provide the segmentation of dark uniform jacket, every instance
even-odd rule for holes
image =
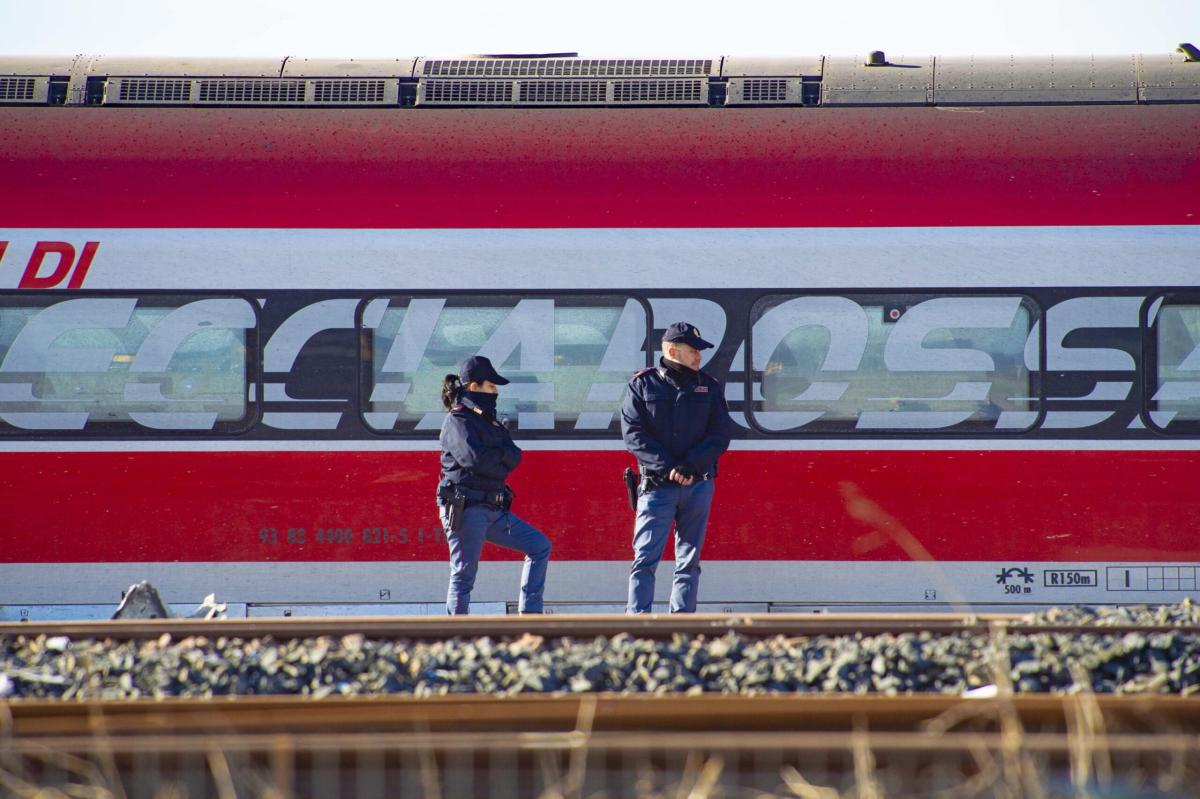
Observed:
[[[674,468],[692,476],[716,476],[717,458],[728,449],[734,426],[729,414],[721,383],[703,372],[668,370],[661,361],[659,366],[639,373],[632,378],[622,408],[622,435],[627,448],[638,460],[643,474],[665,476]]]
[[[522,452],[512,439],[507,429],[488,411],[477,407],[465,396],[451,408],[443,423],[440,436],[441,450],[441,482],[481,491],[496,491],[503,487],[508,474],[520,463]]]

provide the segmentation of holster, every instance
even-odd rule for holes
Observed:
[[[625,485],[631,509],[636,512],[639,489],[639,480],[632,467],[626,467],[623,473],[623,481]]]
[[[445,510],[445,532],[459,532],[462,526],[464,514],[467,502],[467,498],[464,492],[454,485],[440,485],[437,492],[438,502]]]

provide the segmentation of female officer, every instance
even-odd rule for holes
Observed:
[[[441,478],[438,488],[439,512],[449,545],[451,570],[447,602],[448,614],[467,614],[484,540],[524,553],[519,610],[523,613],[542,613],[543,592],[551,544],[545,535],[509,511],[513,495],[504,480],[520,463],[522,452],[496,417],[497,388],[510,382],[498,374],[487,357],[475,356],[463,362],[459,375],[445,375],[441,391],[443,403],[449,412],[441,428]]]

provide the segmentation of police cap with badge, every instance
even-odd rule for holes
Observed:
[[[481,383],[488,380],[496,385],[507,385],[510,381],[499,374],[489,359],[483,356],[473,356],[466,359],[461,365],[459,375],[461,382],[467,384],[472,382]]]
[[[697,327],[687,322],[680,322],[669,325],[665,330],[662,341],[674,343],[684,343],[698,350],[711,349],[714,345],[700,337],[700,332]]]

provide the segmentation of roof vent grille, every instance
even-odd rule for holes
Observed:
[[[538,104],[604,104],[607,100],[607,82],[600,80],[545,80],[541,81],[519,81],[519,95],[521,103]]]
[[[188,102],[190,98],[192,81],[185,79],[158,79],[154,78],[142,79],[126,78],[121,80],[118,93],[118,100],[125,102]]]
[[[457,60],[432,60],[424,62],[422,72],[423,77],[643,77],[666,76],[708,76],[712,69],[712,59],[461,59]]]
[[[438,81],[422,81],[420,102],[431,104],[511,104],[513,100],[513,81],[467,80],[442,80]]]
[[[724,100],[725,105],[759,105],[757,106],[815,104],[815,97],[810,101],[805,98],[805,82],[803,78],[791,77],[731,77],[728,81],[727,93]],[[819,83],[812,84],[819,89]]]
[[[614,81],[613,86],[613,100],[617,103],[692,103],[707,102],[703,91],[705,82],[700,80],[632,80],[628,81]]]
[[[313,101],[317,103],[343,104],[358,103],[382,103],[385,98],[385,80],[346,79],[344,80],[313,80]]]
[[[743,81],[743,101],[749,103],[787,102],[788,98],[788,81],[784,79],[751,79]]]
[[[198,102],[235,104],[240,103],[248,104],[303,103],[305,99],[305,86],[303,81],[295,80],[261,79],[206,79],[199,81]]]
[[[35,79],[31,77],[9,77],[0,79],[0,102],[7,101],[30,101],[35,99]]]

